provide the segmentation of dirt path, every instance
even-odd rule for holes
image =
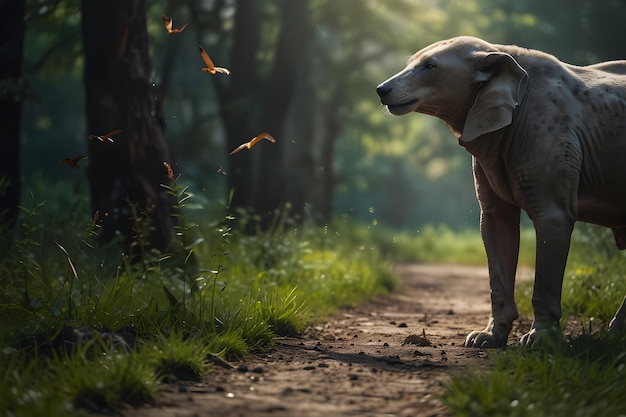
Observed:
[[[212,416],[229,417],[242,416],[301,417],[324,416],[446,416],[451,415],[435,396],[443,391],[442,384],[451,374],[466,371],[467,364],[486,365],[490,363],[488,351],[463,348],[462,343],[468,331],[484,327],[489,314],[489,296],[487,268],[443,265],[401,265],[396,269],[404,284],[397,292],[381,296],[361,306],[346,310],[324,325],[309,329],[301,338],[285,338],[270,352],[249,357],[232,369],[218,368],[200,383],[174,383],[165,386],[156,403],[150,406],[126,411],[125,417],[197,417]]]

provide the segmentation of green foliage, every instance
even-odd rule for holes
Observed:
[[[337,135],[333,160],[335,212],[368,222],[370,206],[376,210],[378,221],[397,228],[416,229],[428,224],[448,224],[455,230],[478,226],[478,211],[473,190],[470,159],[444,125],[436,118],[420,115],[392,118],[382,109],[374,91],[376,85],[401,69],[411,53],[435,41],[457,35],[477,35],[495,43],[512,43],[548,51],[571,63],[584,64],[622,56],[619,18],[624,15],[625,4],[606,0],[600,8],[590,0],[582,0],[571,8],[567,0],[514,2],[502,0],[451,0],[343,1],[313,0],[310,16],[316,27],[310,60],[294,69],[302,81],[295,94],[290,126],[285,133],[293,159],[285,161],[292,178],[318,174],[300,171],[319,151],[311,136]],[[156,85],[163,88],[169,145],[186,177],[198,183],[197,189],[211,190],[211,199],[226,194],[226,177],[215,172],[220,167],[228,168],[215,88],[202,72],[178,63],[198,63],[197,38],[228,64],[228,50],[233,40],[233,3],[192,1],[183,3],[155,0],[148,5],[148,29]],[[24,168],[27,175],[42,169],[50,177],[75,182],[76,173],[56,161],[85,152],[84,116],[79,6],[74,0],[28,0],[25,77],[37,97],[25,101],[24,110]],[[259,70],[269,70],[280,25],[279,2],[272,0],[264,3]],[[192,22],[186,32],[169,37],[163,29],[161,15],[166,12],[179,23]],[[302,183],[297,194],[316,184]],[[328,124],[337,124],[335,132],[327,132]],[[264,85],[256,85],[254,91],[263,92]]]
[[[179,379],[186,380],[197,380],[209,371],[210,367],[205,358],[210,354],[209,346],[204,340],[191,337],[186,337],[175,329],[169,336],[162,335],[153,343],[146,343],[143,348],[150,354],[154,356],[155,368],[155,372],[162,379],[169,376],[174,376]]]
[[[92,360],[86,359],[83,352],[84,346],[79,345],[76,353],[69,355],[62,354],[52,359],[48,364],[51,375],[49,384],[67,395],[67,399],[73,403],[89,410],[101,413],[113,410],[125,403],[134,404],[140,404],[151,399],[156,392],[154,369],[139,354],[128,355],[106,349],[102,349],[101,353]]]
[[[79,407],[98,413],[107,413],[125,403],[137,404],[152,398],[156,392],[154,371],[148,360],[138,355],[127,355],[108,348],[103,340],[95,338],[86,344],[77,345],[75,351],[55,353],[45,356],[37,354],[33,355],[10,347],[4,343],[0,361],[3,371],[0,377],[0,396],[3,400],[0,414],[11,416],[31,416],[42,415],[59,416],[78,415],[82,414]]]
[[[217,223],[192,201],[192,193],[175,178],[166,188],[176,199],[176,205],[181,211],[177,220],[177,243],[169,254],[146,250],[142,239],[149,224],[145,219],[146,213],[131,210],[136,240],[128,249],[116,243],[100,248],[94,241],[98,231],[98,214],[87,221],[53,212],[60,206],[33,198],[22,209],[21,232],[14,242],[14,248],[0,260],[0,363],[6,371],[0,374],[0,395],[8,401],[1,411],[19,415],[41,414],[42,409],[50,410],[50,415],[74,415],[85,409],[104,413],[125,403],[139,403],[151,398],[156,391],[158,379],[170,375],[185,379],[195,379],[209,371],[208,356],[219,355],[227,359],[239,359],[251,351],[262,351],[272,346],[277,335],[295,335],[308,324],[321,319],[344,305],[353,305],[377,293],[395,288],[395,278],[375,248],[357,249],[331,229],[297,225],[285,215],[278,216],[270,232],[247,236],[237,229],[246,226],[246,216],[228,210]],[[78,207],[74,213],[85,213],[85,209]],[[63,227],[54,221],[63,218]]]
[[[443,402],[458,416],[582,416],[600,415],[607,416],[617,416],[626,414],[626,384],[624,384],[626,368],[626,341],[622,338],[613,338],[606,335],[595,335],[583,334],[569,340],[567,344],[555,345],[548,349],[535,349],[517,348],[494,352],[494,369],[473,369],[466,374],[453,376],[442,397]]]
[[[58,386],[52,379],[49,373],[44,371],[42,359],[28,357],[25,352],[21,352],[16,349],[7,347],[3,343],[4,347],[0,355],[0,366],[2,370],[0,376],[0,397],[2,401],[0,412],[3,416],[30,416],[47,415],[53,417],[61,417],[70,415],[75,411],[75,407],[65,394],[59,396]]]
[[[284,336],[296,336],[300,331],[304,329],[306,322],[304,314],[306,311],[306,305],[298,300],[300,299],[295,295],[297,288],[293,288],[287,294],[279,294],[280,290],[270,291],[263,295],[263,299],[256,302],[256,306],[260,309],[259,313],[270,326],[277,335]]]
[[[100,248],[93,242],[98,230],[98,216],[88,210],[84,178],[56,161],[86,151],[79,5],[73,0],[28,0],[24,77],[29,93],[24,98],[23,146],[25,177],[36,177],[23,203],[16,246],[0,260],[0,395],[11,415],[67,415],[76,412],[76,405],[106,407],[151,396],[159,373],[189,369],[192,374],[205,371],[202,355],[210,353],[233,359],[242,357],[250,350],[271,347],[276,334],[292,334],[343,305],[352,305],[377,292],[394,288],[395,281],[385,261],[459,262],[484,265],[484,251],[478,233],[478,211],[473,190],[470,159],[439,120],[423,116],[391,118],[380,108],[373,87],[402,68],[407,56],[432,42],[455,35],[478,35],[492,42],[514,43],[545,50],[573,63],[584,64],[623,55],[620,29],[626,5],[612,0],[598,4],[585,0],[572,7],[568,0],[515,2],[505,1],[407,0],[388,2],[377,0],[315,0],[310,4],[316,30],[311,61],[297,69],[301,83],[294,95],[294,120],[287,132],[295,147],[335,128],[334,182],[335,212],[345,217],[322,230],[298,226],[278,216],[276,228],[266,234],[243,236],[237,230],[245,227],[247,213],[223,213],[225,176],[215,171],[226,163],[215,90],[202,72],[174,62],[197,62],[197,38],[207,42],[220,58],[231,42],[233,2],[149,2],[148,28],[156,83],[166,89],[165,111],[171,150],[195,188],[173,183],[165,186],[183,210],[179,219],[177,246],[167,255],[146,251],[141,238],[146,229],[144,213],[134,212],[138,246]],[[587,344],[609,350],[596,369],[582,359],[585,340],[572,341],[572,350],[559,356],[507,351],[492,375],[480,373],[480,380],[453,380],[454,399],[449,403],[461,415],[543,415],[527,411],[531,407],[545,407],[555,415],[625,414],[619,400],[624,394],[614,381],[623,374],[623,356],[602,340]],[[584,229],[575,233],[562,296],[565,316],[609,320],[625,292],[623,256],[613,249],[607,232]],[[54,351],[51,344],[66,326],[85,326],[97,332],[132,330],[140,342],[131,356],[116,354],[106,345],[95,344],[104,356],[86,357],[82,346],[74,352]],[[272,44],[278,37],[278,2],[266,1],[260,67],[266,72],[273,58]],[[180,37],[167,37],[162,28],[161,13],[194,22]],[[520,265],[534,264],[533,231],[523,228]],[[530,315],[530,283],[517,287],[519,310]],[[320,149],[311,145],[289,165],[299,167]],[[596,383],[603,375],[608,384],[588,385],[589,397],[577,382]],[[620,394],[612,405],[601,393]],[[529,382],[539,397],[521,391]],[[197,355],[184,347],[187,342],[203,353]],[[536,367],[523,377],[525,363]],[[581,404],[590,397],[597,405]]]
[[[486,265],[485,251],[478,227],[460,231],[456,231],[446,225],[440,225],[436,226],[428,225],[413,232],[393,228],[380,224],[375,221],[369,225],[362,224],[344,219],[336,221],[333,225],[337,228],[337,233],[347,239],[351,239],[354,247],[363,249],[370,248],[378,248],[385,259],[401,262],[452,263],[471,265]],[[523,266],[533,266],[535,253],[534,240],[534,229],[524,226],[521,230],[519,264]]]

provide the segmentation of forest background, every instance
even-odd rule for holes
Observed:
[[[11,415],[67,415],[76,405],[100,412],[125,402],[140,403],[154,397],[159,379],[182,364],[194,363],[194,378],[207,372],[207,353],[233,359],[272,346],[275,336],[293,334],[342,306],[351,305],[398,285],[386,261],[485,262],[478,231],[479,214],[474,193],[470,159],[440,120],[418,114],[395,119],[382,107],[375,92],[376,85],[403,68],[408,56],[430,43],[457,35],[476,35],[494,43],[512,43],[549,52],[567,62],[580,65],[626,57],[623,35],[626,4],[616,0],[566,0],[514,2],[495,0],[0,0],[0,217],[1,344],[0,367],[5,370],[0,389]],[[622,395],[623,346],[616,346],[609,361],[588,361],[607,363],[617,372],[597,371],[555,360],[579,376],[555,374],[540,356],[542,372],[518,373],[520,380],[512,380],[508,365],[494,375],[493,386],[472,380],[457,383],[463,407],[503,398],[505,410],[513,406],[510,394],[494,396],[510,380],[512,393],[530,381],[583,381],[563,403],[586,415],[595,415]],[[624,292],[619,285],[624,263],[606,235],[587,234],[572,245],[573,274],[563,292],[566,313],[609,319]],[[90,354],[93,343],[78,344],[85,334],[99,340],[118,335],[132,356]],[[219,66],[231,69],[232,75],[203,73],[200,44]],[[262,132],[270,132],[276,139],[229,156],[231,150]],[[531,285],[518,290],[520,311],[529,315]],[[521,265],[533,265],[532,252],[523,229]],[[189,23],[183,32],[167,35],[162,15],[172,16],[175,29]],[[555,393],[538,384],[535,390],[549,407],[554,403]],[[467,401],[470,388],[480,389],[490,400]],[[112,141],[88,138],[121,129]],[[128,239],[120,245],[94,245],[96,234],[102,242]],[[586,399],[596,407],[592,412],[570,399]],[[535,407],[537,398],[529,395],[526,408]],[[569,414],[549,408],[545,415]],[[300,227],[302,221],[323,227]],[[587,375],[599,376],[585,385]]]
[[[459,148],[454,137],[438,119],[424,116],[390,117],[381,106],[374,91],[376,85],[399,70],[411,54],[434,41],[458,35],[475,35],[495,43],[509,43],[544,50],[569,63],[582,65],[626,56],[621,34],[626,5],[618,1],[571,0],[511,2],[503,0],[341,0],[212,0],[103,2],[98,12],[96,3],[61,0],[30,0],[26,1],[24,61],[17,89],[11,89],[22,104],[20,155],[4,141],[3,166],[18,157],[23,188],[34,192],[38,198],[70,205],[76,194],[86,196],[91,182],[92,197],[114,187],[119,150],[87,139],[90,129],[86,96],[116,87],[84,72],[90,55],[94,66],[112,71],[93,40],[106,35],[108,25],[115,26],[106,10],[124,7],[146,19],[149,75],[153,98],[159,107],[165,156],[193,193],[197,203],[224,208],[230,191],[235,189],[233,204],[270,214],[288,204],[293,216],[302,216],[323,224],[335,215],[384,224],[418,233],[425,224],[445,224],[455,230],[476,227],[479,215],[473,189],[470,156]],[[231,148],[266,130],[277,138],[277,144],[263,143],[253,150],[227,156]],[[217,64],[233,69],[231,77],[203,72],[197,45],[203,45]],[[184,32],[168,36],[163,25],[162,14],[173,16],[175,28],[190,23]],[[74,170],[58,161],[88,154],[81,170]],[[121,136],[115,146],[126,147],[130,140]],[[96,183],[93,178],[109,178],[109,184]],[[65,192],[69,183],[74,193]]]

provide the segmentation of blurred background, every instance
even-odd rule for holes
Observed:
[[[395,118],[386,113],[375,92],[376,85],[403,68],[409,55],[433,42],[458,35],[475,35],[493,43],[511,43],[552,53],[564,61],[580,65],[626,57],[623,28],[626,21],[626,3],[615,0],[565,0],[513,2],[502,0],[158,0],[128,0],[123,7],[132,7],[133,19],[145,19],[149,60],[142,63],[152,87],[151,97],[161,106],[158,116],[166,148],[164,154],[180,182],[189,185],[197,203],[225,207],[231,189],[235,189],[234,204],[271,212],[287,203],[294,214],[322,224],[337,215],[417,232],[427,224],[445,224],[455,230],[477,227],[479,216],[473,188],[470,156],[459,147],[454,136],[440,120],[419,114]],[[101,144],[88,141],[87,135],[115,129],[115,122],[95,133],[89,130],[85,89],[98,89],[98,78],[84,76],[86,62],[105,67],[112,61],[105,51],[98,50],[97,36],[113,31],[117,39],[127,35],[119,27],[123,14],[109,16],[95,7],[113,10],[120,1],[26,0],[24,52],[21,80],[21,177],[24,190],[68,199],[89,189],[88,174]],[[232,69],[232,76],[205,73],[197,47],[202,44],[217,65]],[[261,132],[270,132],[278,143],[265,142],[229,157],[230,150]],[[172,16],[175,29],[189,23],[182,33],[167,35],[161,15]],[[78,171],[58,160],[88,154]],[[121,135],[116,146],[128,139]]]

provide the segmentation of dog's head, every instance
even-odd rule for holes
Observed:
[[[528,75],[512,56],[499,50],[497,46],[474,37],[457,37],[430,45],[413,55],[404,69],[379,85],[376,90],[383,105],[387,106],[390,113],[396,115],[418,112],[435,116],[445,121],[455,133],[465,141],[470,141],[483,134],[497,130],[511,123],[513,112],[523,92]]]

